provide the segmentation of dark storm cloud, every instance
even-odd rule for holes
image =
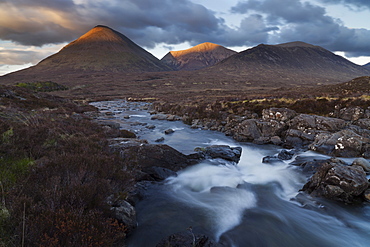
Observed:
[[[256,12],[264,16],[265,26],[271,26],[275,25],[280,29],[273,32],[269,31],[269,43],[281,43],[295,41],[302,41],[316,45],[322,46],[333,51],[343,51],[349,56],[370,55],[370,30],[364,29],[351,29],[344,26],[340,20],[328,16],[324,8],[305,2],[297,0],[285,0],[283,8],[281,0],[250,0],[248,1],[242,1],[232,8],[232,12],[246,15]]]
[[[365,29],[350,29],[346,27],[338,20],[327,15],[324,8],[301,0],[249,0],[241,1],[230,11],[243,16],[237,27],[227,26],[222,18],[217,17],[214,12],[201,5],[188,0],[39,0],[0,0],[0,40],[8,40],[25,45],[41,46],[45,44],[54,44],[72,41],[99,24],[108,26],[122,33],[138,44],[146,48],[153,48],[159,44],[173,45],[188,42],[193,45],[208,41],[226,46],[252,46],[261,43],[279,43],[299,40],[318,45],[336,51],[345,51],[348,55],[369,54],[370,31]],[[319,0],[326,3],[333,3],[350,4],[354,6],[369,6],[368,1],[352,0]]]
[[[0,1],[0,39],[13,41],[25,45],[40,45],[52,43],[58,43],[71,41],[98,24],[107,25],[121,32],[141,45],[148,47],[154,47],[156,43],[169,41],[173,44],[181,43],[185,41],[194,42],[204,39],[209,35],[221,35],[224,29],[223,20],[216,17],[213,12],[201,5],[193,3],[188,0],[163,0],[159,1],[147,0],[124,0],[100,1],[86,0],[76,4],[71,0],[8,0],[10,1]]]

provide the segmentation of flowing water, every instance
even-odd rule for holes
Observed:
[[[171,177],[161,183],[148,186],[147,197],[136,205],[138,226],[130,238],[128,245],[134,247],[145,247],[154,246],[163,238],[174,233],[187,231],[190,226],[195,234],[205,234],[225,246],[246,247],[254,246],[258,247],[319,246],[327,247],[346,246],[370,246],[370,205],[351,206],[311,197],[299,192],[308,178],[299,168],[290,164],[298,157],[305,160],[324,159],[329,157],[309,151],[299,153],[290,160],[271,164],[262,164],[262,158],[268,155],[273,155],[281,151],[280,147],[269,145],[255,145],[247,143],[239,143],[217,132],[189,128],[181,122],[151,120],[144,103],[130,103],[123,101],[111,101],[91,103],[103,112],[112,112],[116,114],[105,119],[120,123],[121,127],[135,132],[140,138],[152,143],[162,137],[166,138],[163,142],[186,154],[192,153],[195,147],[203,147],[215,144],[223,144],[242,147],[242,157],[237,165],[221,160],[208,160],[182,170],[177,177]],[[163,131],[170,128],[176,131],[172,134],[166,136]],[[154,129],[147,128],[154,124]]]

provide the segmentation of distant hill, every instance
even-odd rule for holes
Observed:
[[[171,51],[164,56],[161,60],[163,62],[175,70],[196,70],[207,67],[211,66],[223,60],[228,57],[237,53],[234,51],[213,43],[206,42],[185,50],[175,51]]]
[[[133,42],[128,38],[122,34],[108,27],[99,25],[95,27],[85,34],[76,40],[68,44],[57,53],[46,58],[34,66],[24,70],[14,73],[21,74],[40,74],[38,73],[49,74],[79,73],[100,71],[109,72],[132,72],[155,71],[167,71],[172,69],[165,65],[159,60],[151,54]]]
[[[339,84],[326,86],[320,89],[319,90],[319,91],[324,92],[326,92],[339,95],[354,95],[356,94],[361,95],[366,94],[370,94],[370,76],[363,76],[351,80],[347,82],[341,83]]]
[[[364,65],[362,66],[364,67],[369,70],[370,70],[370,62]]]
[[[301,42],[293,42],[277,45],[266,45],[262,44],[234,55],[207,69],[209,73],[224,73],[232,75],[244,76],[246,80],[262,81],[267,82],[288,82],[289,84],[312,83],[327,83],[342,82],[356,77],[369,75],[369,71],[363,67],[355,64],[346,59],[331,52],[321,47]]]

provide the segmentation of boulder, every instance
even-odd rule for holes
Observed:
[[[241,155],[242,151],[242,147],[232,147],[225,145],[214,145],[204,148],[202,152],[204,153],[206,159],[209,158],[213,159],[220,158],[229,161],[235,162],[239,162]]]
[[[233,137],[238,141],[252,141],[259,138],[262,135],[260,130],[257,125],[257,120],[253,119],[248,119],[243,121],[234,129],[234,133]]]
[[[151,119],[152,120],[167,120],[167,115],[165,114],[156,114],[152,116]]]
[[[281,150],[277,155],[271,156],[267,156],[263,157],[262,162],[263,163],[269,163],[280,162],[284,160],[288,160],[292,159],[295,153],[293,150]]]
[[[182,153],[167,145],[163,144],[142,144],[138,145],[133,145],[120,149],[120,156],[128,166],[136,166],[140,172],[137,173],[136,178],[137,181],[146,180],[153,180],[164,179],[168,176],[175,175],[167,170],[176,172],[190,165],[196,164],[199,160],[193,158]],[[159,168],[166,168],[162,169]]]
[[[346,121],[342,119],[327,117],[313,115],[301,114],[292,119],[289,124],[289,129],[295,129],[300,130],[305,133],[309,133],[313,130],[317,130],[333,132],[338,131],[342,129],[346,126]]]
[[[146,128],[152,130],[156,128],[156,126],[154,125],[147,125]]]
[[[175,132],[173,129],[168,129],[163,132],[167,135],[171,134]]]
[[[129,233],[136,228],[137,224],[136,219],[136,211],[134,207],[128,202],[124,200],[113,200],[113,196],[112,196],[108,198],[108,205],[110,205],[110,209],[113,214],[113,217],[119,221],[120,222],[124,223]]]
[[[317,135],[313,143],[309,145],[309,149],[322,153],[339,157],[367,157],[367,147],[370,142],[370,138],[363,137],[351,130],[347,129],[334,133],[324,133]]]
[[[161,137],[157,139],[156,138],[155,142],[162,142],[166,139],[163,137]]]
[[[265,137],[280,136],[283,131],[286,130],[287,126],[285,123],[280,121],[274,120],[270,119],[272,120],[264,121],[257,121],[256,123],[260,131],[262,136]]]
[[[284,122],[291,119],[297,115],[297,113],[293,110],[285,108],[271,108],[269,109],[263,109],[262,114],[262,119],[265,120],[274,120],[280,122]]]
[[[313,196],[322,197],[347,203],[351,203],[360,202],[365,191],[369,186],[366,174],[362,168],[358,166],[348,166],[342,161],[332,158],[323,163],[317,170],[316,172],[304,186],[302,190],[307,192]]]

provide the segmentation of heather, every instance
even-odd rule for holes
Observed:
[[[90,106],[42,93],[36,93],[20,87],[2,87],[0,89],[0,180],[0,246],[114,246],[124,239],[127,233],[127,227],[112,216],[107,198],[111,201],[126,199],[132,180],[130,169],[118,156],[109,149],[106,138],[119,136],[120,132],[104,132],[103,128],[86,117],[83,112],[96,110]]]

